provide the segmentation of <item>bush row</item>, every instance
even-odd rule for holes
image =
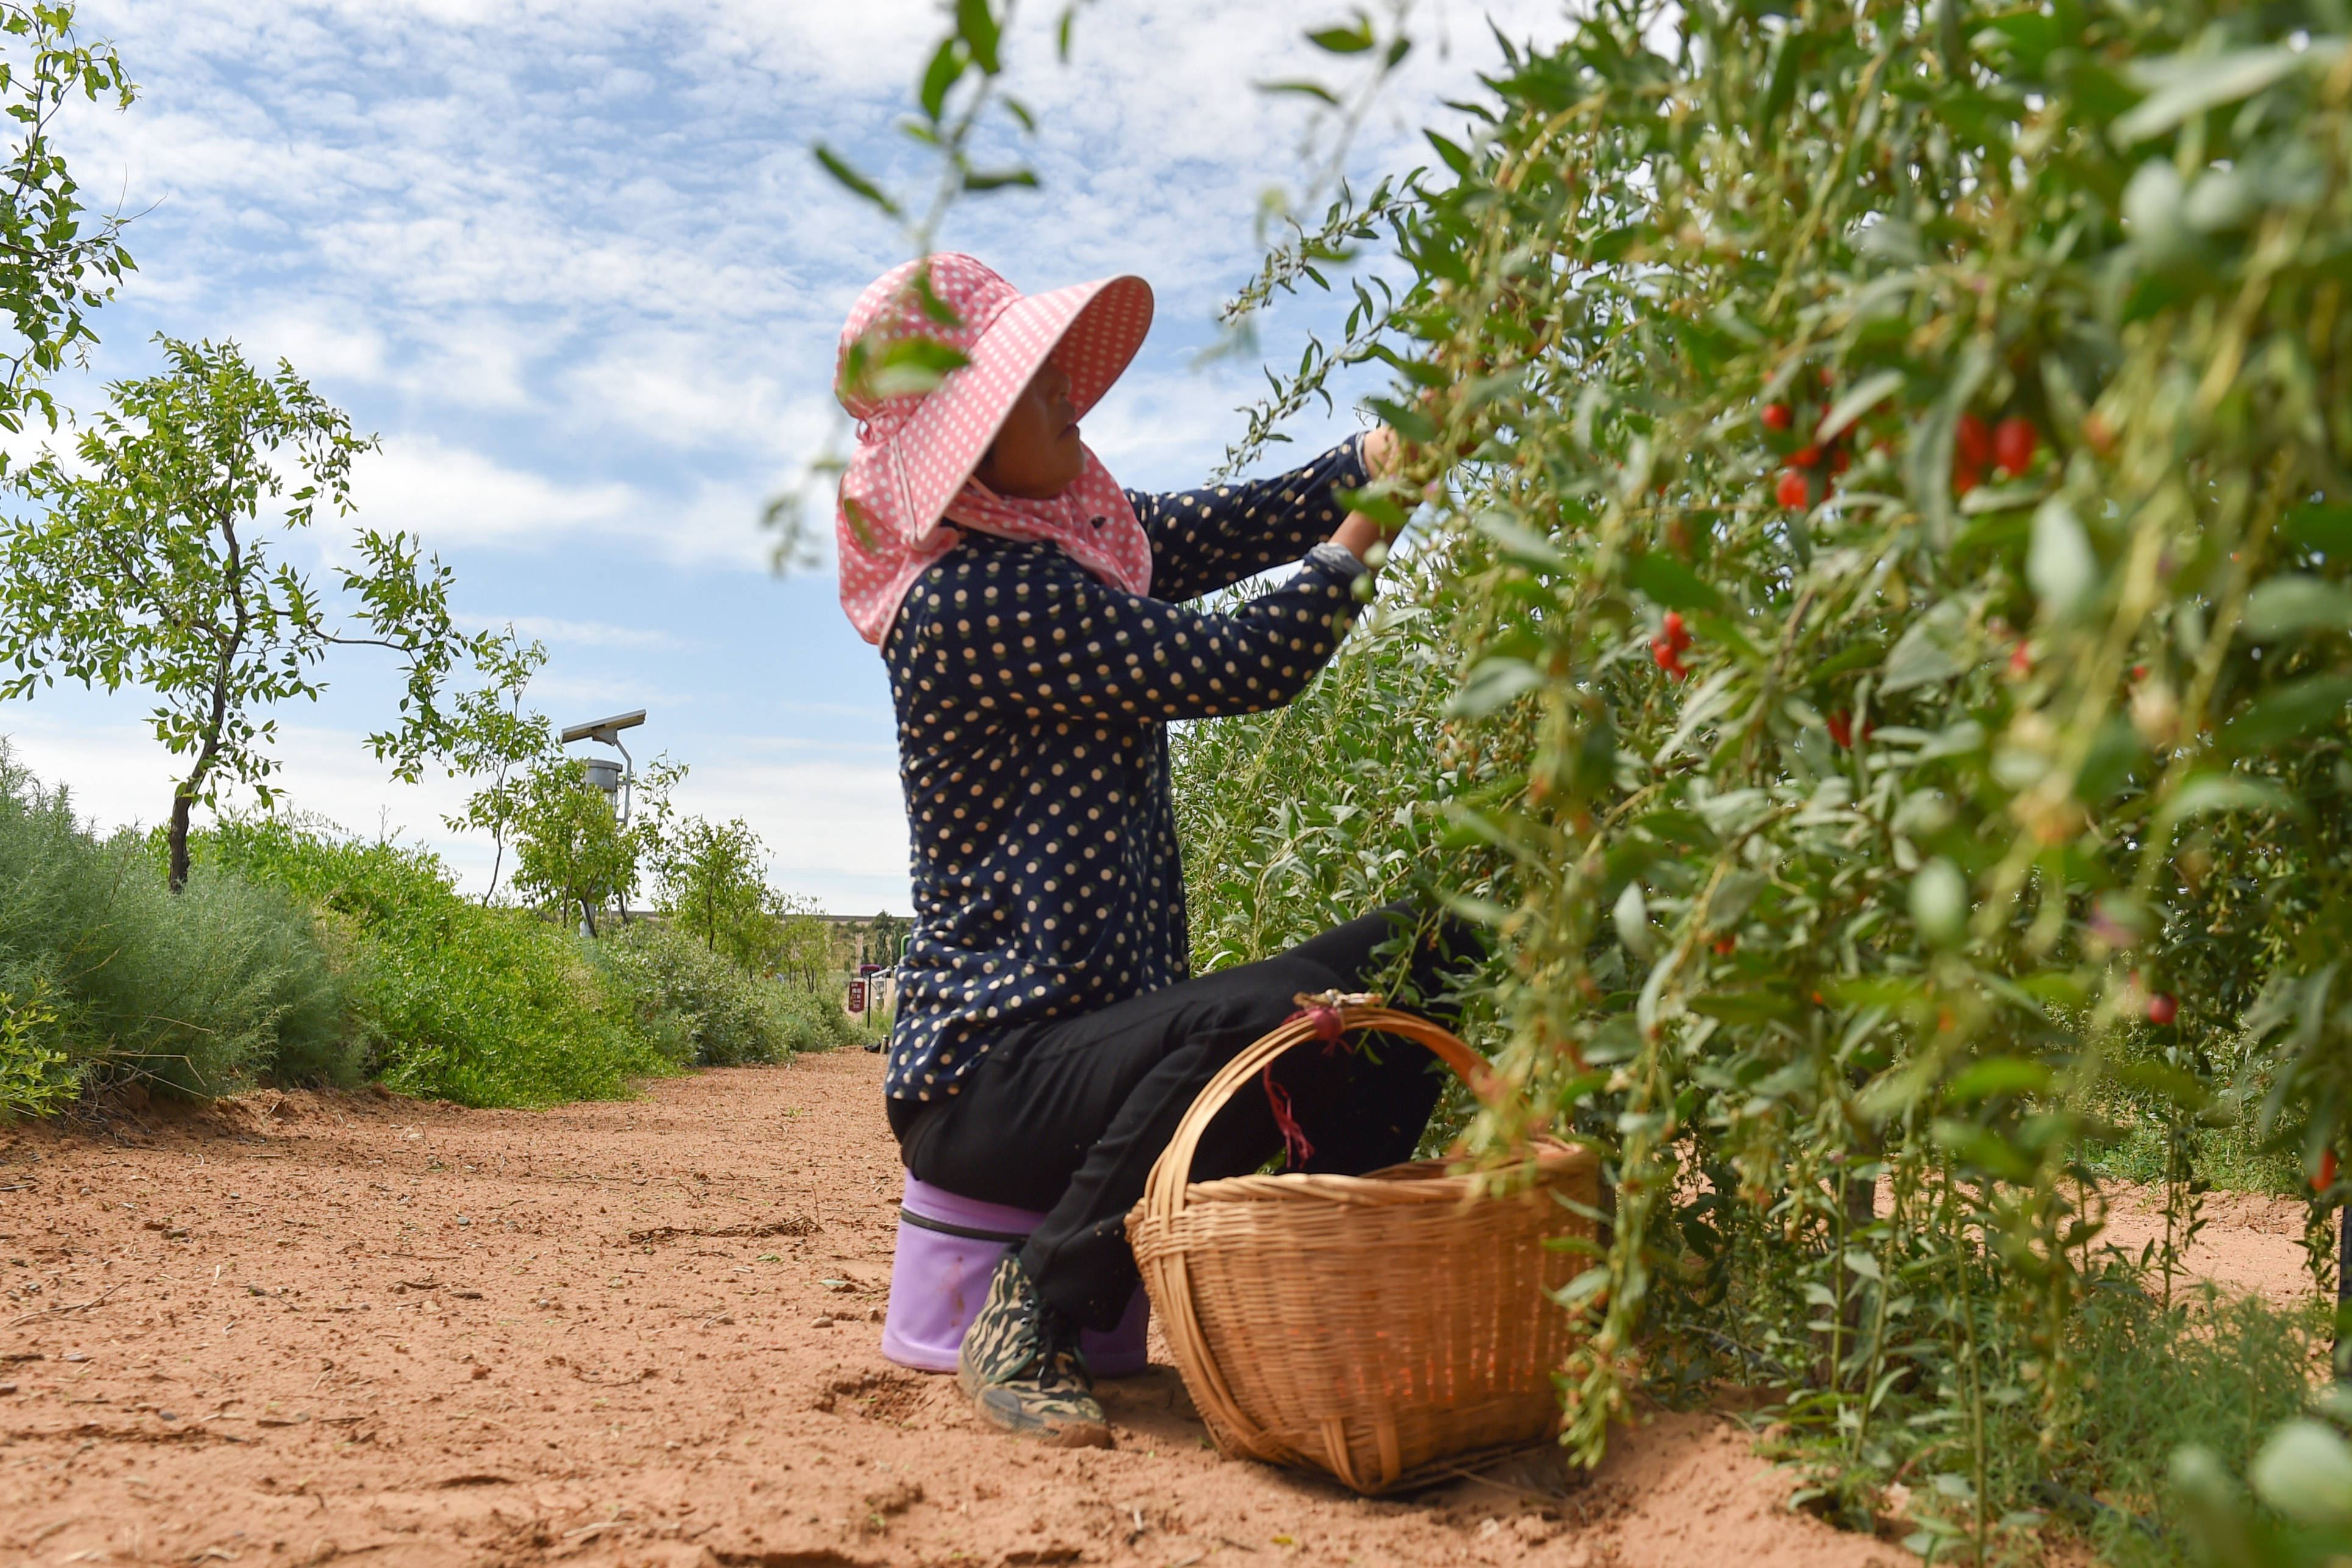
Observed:
[[[748,976],[688,936],[643,921],[591,943],[523,911],[482,905],[461,895],[436,856],[284,818],[228,821],[197,839],[187,889],[169,894],[152,837],[96,834],[76,819],[67,791],[45,788],[0,751],[0,1111],[50,1110],[85,1090],[133,1080],[186,1096],[209,1096],[257,1083],[343,1085],[374,1078],[399,1091],[474,1105],[527,1105],[625,1094],[631,1079],[693,1067],[782,1061],[795,1051],[833,1049],[855,1037],[837,1002]]]

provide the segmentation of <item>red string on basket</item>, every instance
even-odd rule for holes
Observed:
[[[1273,1077],[1273,1065],[1270,1061],[1262,1071],[1262,1081],[1274,1118],[1283,1136],[1286,1166],[1294,1169],[1300,1168],[1313,1155],[1313,1146],[1293,1113],[1288,1094]]]

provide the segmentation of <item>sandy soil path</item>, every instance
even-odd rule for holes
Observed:
[[[530,1113],[475,1112],[376,1096],[262,1095],[204,1111],[117,1119],[110,1127],[0,1129],[0,1562],[100,1563],[677,1565],[714,1568],[878,1568],[881,1564],[1415,1565],[1531,1563],[1554,1568],[1900,1564],[1907,1555],[1784,1510],[1789,1485],[1720,1417],[1667,1415],[1628,1435],[1596,1478],[1573,1475],[1545,1455],[1399,1500],[1363,1501],[1326,1482],[1217,1458],[1171,1371],[1104,1385],[1119,1442],[1115,1451],[1049,1452],[994,1435],[968,1415],[949,1380],[893,1368],[877,1351],[898,1171],[878,1105],[878,1059],[854,1052],[662,1082],[638,1102]]]

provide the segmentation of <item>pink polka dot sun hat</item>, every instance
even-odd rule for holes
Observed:
[[[1070,377],[1072,402],[1082,419],[1127,367],[1149,330],[1153,312],[1152,292],[1140,277],[1123,276],[1026,296],[973,256],[945,252],[894,267],[866,287],[851,308],[839,340],[835,395],[859,424],[857,446],[841,479],[836,516],[841,600],[850,619],[868,643],[881,643],[911,582],[960,540],[959,525],[1013,538],[1049,539],[1104,580],[1138,593],[1149,591],[1150,543],[1123,493],[1089,448],[1079,480],[1050,502],[998,497],[972,476],[1019,394],[1050,358]],[[853,348],[863,340],[869,366],[892,344],[918,337],[945,346],[967,360],[926,392],[891,393],[851,374]],[[931,294],[959,318],[953,324],[938,321],[922,296],[916,272],[928,265]]]

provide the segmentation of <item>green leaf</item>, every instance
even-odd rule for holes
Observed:
[[[1794,1016],[1798,1010],[1794,996],[1787,991],[1765,988],[1749,990],[1711,992],[1690,998],[1687,1004],[1695,1012],[1734,1024],[1756,1024]]]
[[[2030,1181],[2034,1175],[2034,1164],[2012,1144],[1991,1130],[1952,1119],[1940,1119],[1933,1124],[1932,1134],[1937,1142],[1962,1161],[2003,1180],[2020,1183]]]
[[[864,379],[874,396],[886,398],[926,392],[937,386],[946,374],[970,362],[967,356],[950,346],[932,339],[910,338],[892,342]]]
[[[1369,18],[1360,16],[1351,26],[1310,30],[1304,36],[1315,46],[1328,52],[1344,55],[1366,52],[1374,47],[1376,41]]]
[[[2316,1527],[2352,1526],[2352,1445],[2331,1427],[2310,1418],[2298,1418],[2284,1424],[2268,1439],[2250,1468],[2250,1479],[2257,1494],[2268,1504],[2301,1523]]]
[[[2285,573],[2265,580],[2250,591],[2242,621],[2248,636],[2256,642],[2270,642],[2313,630],[2342,630],[2352,626],[2352,592],[2337,584],[2305,573]]]
[[[1965,634],[1966,612],[1958,602],[1942,600],[1907,628],[1887,657],[1879,690],[1889,695],[1948,679],[1962,668],[1960,649]]]
[[[815,158],[834,179],[855,194],[877,207],[887,214],[895,218],[903,215],[899,205],[868,179],[835,154],[820,141],[812,148]]]
[[[2128,1086],[2158,1095],[2184,1111],[2193,1113],[2203,1108],[2212,1097],[2205,1086],[2192,1074],[2158,1061],[2125,1061],[2113,1071],[2117,1081]]]
[[[2323,552],[2334,559],[2352,554],[2352,503],[2317,503],[2291,507],[2283,521],[2282,531],[2294,542]]]
[[[963,178],[963,189],[969,192],[982,192],[1012,186],[1035,188],[1039,183],[1034,172],[1024,166],[1006,169],[967,171]]]
[[[1447,705],[1448,715],[1458,716],[1481,716],[1495,712],[1519,696],[1546,684],[1546,676],[1525,660],[1490,657],[1472,667],[1461,689]]]
[[[1628,557],[1623,573],[1629,584],[1655,602],[1667,608],[1693,610],[1721,610],[1725,602],[1719,591],[1690,569],[1669,556],[1652,551]]]
[[[1825,444],[1839,437],[1861,416],[1903,389],[1906,378],[1895,371],[1882,371],[1866,377],[1837,401],[1823,417],[1814,437],[1817,442]]]
[[[1958,1075],[1948,1087],[1949,1097],[1960,1103],[1972,1105],[1997,1095],[2037,1094],[2047,1092],[2053,1080],[2051,1069],[2044,1062],[2011,1056],[1999,1056],[1977,1061]]]
[[[969,47],[973,60],[988,76],[998,75],[1002,68],[999,55],[1002,26],[992,12],[987,0],[956,0],[955,11],[958,35]]]
[[[2188,778],[2166,800],[2157,820],[2166,827],[2207,812],[2240,810],[2271,810],[2300,815],[2304,808],[2296,798],[2272,780],[2234,774],[2203,773]]]
[[[2135,84],[2156,88],[2149,96],[2111,125],[2110,137],[2118,148],[2127,148],[2172,129],[2191,116],[2257,93],[2310,62],[2315,65],[2324,57],[2317,45],[2304,53],[2282,47],[2252,48],[2217,57],[2195,58],[2180,56],[2144,62],[2131,72]]]
[[[1469,152],[1456,143],[1433,131],[1424,130],[1423,134],[1449,168],[1459,177],[1466,181],[1472,178],[1475,163]]]
[[[949,37],[939,45],[922,78],[919,91],[919,101],[926,116],[935,124],[941,119],[947,96],[968,65],[969,56],[960,38]]]
[[[1572,569],[1568,557],[1549,539],[1525,527],[1502,510],[1490,508],[1476,515],[1472,520],[1474,529],[1494,540],[1507,556],[1541,570],[1564,572]]]
[[[1339,97],[1321,84],[1303,78],[1294,78],[1256,83],[1256,90],[1268,94],[1290,94],[1308,97],[1332,107],[1339,107],[1341,102]]]
[[[2219,737],[2222,746],[2237,755],[2247,755],[2272,747],[2319,727],[2340,721],[2352,703],[2352,677],[2338,675],[2314,675],[2273,688],[2256,699],[2224,726]]]

